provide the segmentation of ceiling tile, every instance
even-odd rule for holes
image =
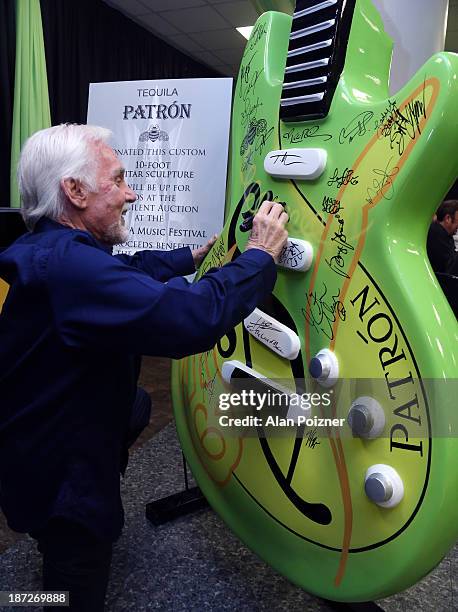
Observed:
[[[235,27],[254,25],[258,17],[257,13],[250,0],[238,0],[240,1],[229,2],[217,5],[216,10]]]
[[[193,56],[198,58],[205,63],[216,64],[220,65],[222,63],[221,60],[212,53],[209,51],[193,51]]]
[[[141,21],[148,27],[156,32],[159,36],[163,38],[172,35],[176,35],[180,33],[174,26],[169,23],[158,14],[150,13],[146,15],[141,17]]]
[[[206,5],[205,0],[139,0],[152,11],[161,11],[182,9],[192,7]]]
[[[105,0],[107,4],[120,11],[125,14],[129,14],[134,16],[147,14],[148,8],[138,0]]]
[[[229,49],[214,50],[214,55],[220,59],[224,63],[232,65],[239,63],[242,59],[243,51],[240,49],[229,48]]]
[[[231,48],[233,47],[237,49],[244,49],[247,42],[234,28],[222,30],[201,32],[197,34],[190,34],[190,37],[203,47],[210,50]]]
[[[176,11],[184,9],[191,8],[195,6],[205,6],[209,3],[204,0],[139,0],[145,4],[153,11]]]
[[[168,21],[183,32],[199,32],[207,30],[214,30],[226,28],[230,25],[216,10],[209,6],[198,7],[180,10],[162,12],[161,15]]]
[[[172,45],[180,47],[180,48],[190,52],[198,50],[202,51],[203,50],[202,46],[193,40],[186,34],[180,34],[175,36],[169,36],[168,39]]]

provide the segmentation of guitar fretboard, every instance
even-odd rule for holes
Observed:
[[[347,45],[356,0],[297,0],[289,42],[288,53],[280,105],[280,118],[286,121],[302,121],[327,116],[338,81],[344,65]]]

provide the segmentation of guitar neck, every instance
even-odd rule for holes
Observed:
[[[354,9],[356,0],[297,0],[290,33],[286,66],[280,104],[280,118],[285,121],[294,122],[327,117],[338,81],[343,69]]]

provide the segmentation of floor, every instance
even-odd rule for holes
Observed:
[[[139,379],[139,385],[145,389],[149,394],[152,400],[153,406],[150,422],[132,447],[132,450],[139,448],[148,440],[165,427],[173,419],[169,382],[170,378],[171,360],[163,358],[143,357],[141,371]],[[4,515],[0,511],[0,554],[6,550],[17,541],[23,539],[25,535],[14,532],[8,528]]]

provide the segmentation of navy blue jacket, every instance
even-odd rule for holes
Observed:
[[[207,273],[198,283],[191,285],[177,276],[195,271],[191,251],[187,247],[170,252],[144,251],[131,256],[114,255],[86,232],[67,228],[48,219],[41,219],[33,232],[24,235],[0,255],[0,277],[11,285],[0,317],[0,504],[12,529],[24,532],[40,530],[52,516],[63,516],[80,522],[102,538],[112,540],[119,536],[123,523],[119,477],[126,441],[127,425],[135,392],[134,356],[144,354],[178,358],[210,349],[216,341],[252,311],[273,288],[277,270],[271,256],[257,249],[247,251],[218,271]]]

